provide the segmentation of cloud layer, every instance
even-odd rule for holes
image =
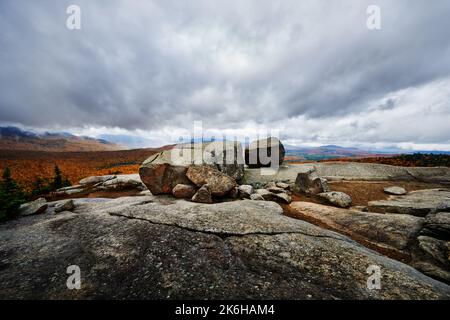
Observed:
[[[174,135],[191,129],[195,120],[203,120],[203,126],[219,133],[224,131],[239,135],[249,135],[257,128],[278,128],[285,139],[297,143],[326,143],[388,145],[423,145],[440,147],[450,147],[450,28],[450,2],[446,0],[427,1],[421,0],[376,1],[381,8],[382,29],[374,32],[366,28],[367,8],[373,1],[358,0],[340,1],[160,1],[114,0],[108,2],[87,0],[65,1],[26,1],[2,0],[0,7],[0,122],[17,123],[28,127],[102,133],[119,132],[161,137],[161,142],[167,140],[167,133]],[[82,30],[74,31],[66,29],[66,7],[75,3],[81,7]]]

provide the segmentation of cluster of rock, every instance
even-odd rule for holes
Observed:
[[[277,166],[284,161],[284,147],[277,138],[271,138],[255,141],[245,150],[245,162],[241,144],[236,141],[231,142],[227,141],[204,143],[192,143],[179,145],[172,149],[163,151],[152,156],[145,161],[139,169],[139,174],[142,181],[153,195],[170,194],[177,198],[188,199],[194,202],[213,203],[216,198],[220,202],[222,197],[235,199],[249,197],[253,194],[259,194],[258,199],[276,199],[280,201],[290,202],[290,198],[283,188],[283,192],[275,190],[267,191],[249,189],[249,187],[240,185],[244,176],[244,169],[245,163],[254,167],[266,167],[272,165],[275,160]]]
[[[315,196],[325,202],[331,205],[343,208],[347,208],[351,206],[352,200],[350,196],[342,192],[331,191],[326,178],[320,177],[314,167],[304,167],[302,171],[298,172],[295,182],[293,186],[293,191],[300,194],[305,194],[311,196]]]

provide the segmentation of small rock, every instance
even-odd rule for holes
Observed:
[[[262,195],[255,193],[254,193],[250,195],[250,199],[252,200],[259,201],[265,201],[265,200],[262,196]]]
[[[407,192],[404,188],[396,186],[391,186],[393,187],[388,187],[384,188],[384,192],[391,195],[403,195],[407,193]]]
[[[33,215],[35,214],[39,214],[43,212],[47,209],[48,204],[47,206],[46,199],[44,198],[38,198],[37,200],[23,204],[20,206],[19,210],[19,214],[23,216]]]
[[[213,203],[210,189],[208,185],[203,185],[195,194],[192,198],[191,200],[194,202],[211,204],[212,203]]]
[[[54,212],[57,213],[65,211],[71,211],[75,208],[74,203],[72,199],[68,199],[70,200],[65,200],[61,202],[57,203],[54,209]]]
[[[286,193],[276,193],[278,194],[274,194],[275,198],[275,201],[285,203],[285,204],[289,204],[293,201],[292,200],[291,196]]]
[[[234,199],[238,199],[240,195],[239,194],[239,190],[237,186],[235,187],[234,187],[230,190],[228,195],[229,195],[230,198]]]
[[[273,193],[266,189],[257,189],[254,193],[258,196],[255,196],[251,199],[256,200],[260,200],[259,196],[264,199],[262,200],[268,201],[272,201],[285,203],[289,204],[292,201],[290,196],[286,193],[285,192],[281,193]]]
[[[282,193],[286,192],[286,190],[282,188],[278,187],[274,186],[276,187],[273,187],[267,188],[267,190],[273,193]]]
[[[289,189],[289,184],[282,182],[276,182],[276,186],[283,189]]]
[[[250,198],[250,197],[253,192],[253,186],[249,185],[241,185],[238,187],[239,195],[243,198]]]
[[[189,199],[193,197],[196,192],[196,188],[192,185],[182,184],[178,184],[173,188],[172,192],[173,196],[180,199]]]
[[[347,208],[351,206],[352,200],[350,196],[345,193],[332,191],[333,192],[327,192],[318,194],[318,196],[324,199],[331,204],[335,206],[343,208]]]

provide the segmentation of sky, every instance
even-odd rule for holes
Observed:
[[[309,146],[333,144],[366,148],[398,148],[418,150],[450,150],[450,0],[344,0],[340,1],[310,0],[253,1],[241,0],[192,0],[188,1],[96,0],[1,0],[0,5],[0,124],[17,126],[38,131],[61,131],[127,141],[133,146],[156,146],[174,142],[192,133],[196,124],[201,123],[205,135],[243,138],[266,134],[277,135],[287,144]],[[65,24],[70,16],[66,12],[68,5],[77,5],[81,11],[81,29],[69,30]],[[380,29],[372,30],[367,27],[369,4],[380,7]]]

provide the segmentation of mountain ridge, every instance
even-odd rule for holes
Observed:
[[[56,132],[35,133],[35,132],[25,130],[12,126],[8,126],[6,127],[0,127],[0,150],[18,150],[41,151],[66,152],[73,151],[107,151],[124,150],[128,149],[126,146],[110,142],[104,139],[99,139],[86,136],[78,136],[65,132],[60,133]]]

